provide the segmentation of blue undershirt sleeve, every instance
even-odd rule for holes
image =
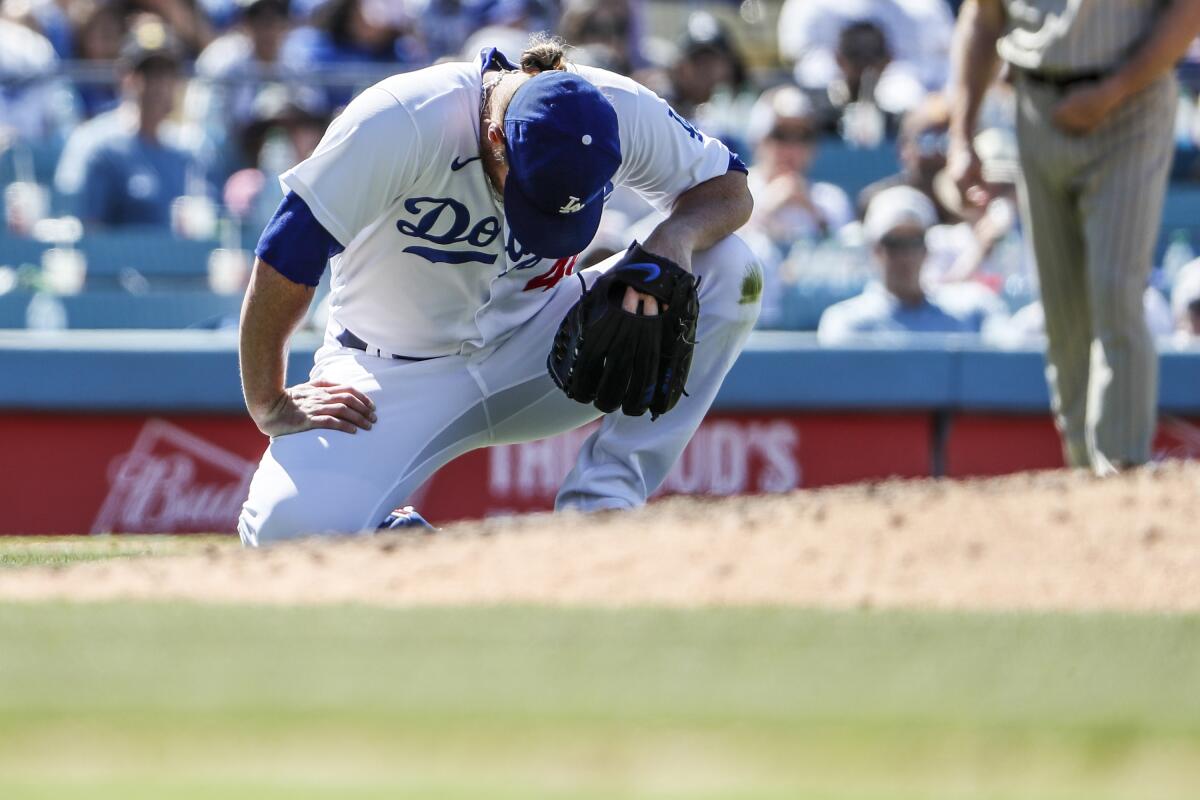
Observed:
[[[748,167],[740,158],[737,153],[731,151],[728,164],[727,171],[737,171],[748,174]]]
[[[293,282],[313,286],[317,286],[329,259],[343,251],[343,247],[315,218],[306,203],[294,192],[289,191],[264,229],[255,251],[256,256]]]

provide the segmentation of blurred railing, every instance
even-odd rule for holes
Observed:
[[[207,82],[219,85],[236,85],[247,81],[256,82],[300,83],[318,88],[352,88],[367,86],[398,72],[419,69],[425,64],[377,63],[324,64],[318,69],[299,71],[294,68],[284,66],[264,68],[242,72],[237,77],[224,79],[202,78]],[[0,77],[0,87],[16,87],[65,81],[70,84],[81,86],[115,86],[119,79],[119,63],[114,61],[94,61],[70,60],[61,62],[54,74],[34,76],[20,79]],[[184,78],[195,78],[194,65],[186,61],[181,67]]]

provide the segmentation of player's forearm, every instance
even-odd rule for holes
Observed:
[[[239,359],[244,398],[252,417],[257,421],[282,396],[285,386],[287,341],[302,319],[311,301],[314,291],[312,287],[290,281],[265,262],[257,259],[242,308],[239,335]]]
[[[742,227],[748,220],[753,209],[753,200],[750,194],[745,173],[738,171],[730,171],[725,174],[700,184],[684,192],[677,200],[668,218],[657,227],[644,244],[647,250],[679,262],[686,267],[692,252],[709,248]],[[683,260],[670,250],[681,249],[687,251]]]
[[[999,63],[996,46],[1005,25],[1005,14],[1000,0],[969,0],[961,8],[952,43],[952,79],[950,87],[951,117],[949,134],[953,142],[967,145],[972,141],[982,101],[996,73]]]
[[[1200,0],[1174,0],[1158,18],[1149,35],[1126,61],[1107,79],[1122,100],[1137,93],[1168,72],[1185,53],[1189,45],[1200,33]]]

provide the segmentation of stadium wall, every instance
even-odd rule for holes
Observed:
[[[0,436],[7,446],[7,479],[0,484],[0,534],[231,531],[251,473],[267,442],[244,413],[237,376],[236,340],[231,332],[124,332],[0,333],[0,364],[7,379],[0,387]],[[759,333],[731,372],[709,416],[664,486],[664,493],[744,494],[898,477],[985,475],[1062,466],[1038,350],[985,350],[973,339],[923,337],[874,347],[820,348],[808,335]],[[547,509],[589,427],[550,439],[467,454],[439,472],[411,501],[438,523],[493,514]],[[1161,376],[1161,423],[1155,451],[1160,456],[1200,457],[1200,350],[1163,352]],[[289,381],[303,380],[319,340],[298,338],[290,354]]]

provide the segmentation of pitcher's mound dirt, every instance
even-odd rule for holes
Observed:
[[[679,606],[769,604],[823,607],[906,607],[956,609],[1200,610],[1200,464],[1170,463],[1103,480],[1077,473],[1050,472],[974,481],[900,481],[772,496],[715,500],[671,499],[637,512],[597,515],[542,515],[459,525],[434,535],[410,534],[302,542],[253,552],[213,547],[205,555],[125,560],[13,571],[0,575],[0,599],[92,599],[131,598],[291,604],[356,602],[391,605],[509,603]]]

